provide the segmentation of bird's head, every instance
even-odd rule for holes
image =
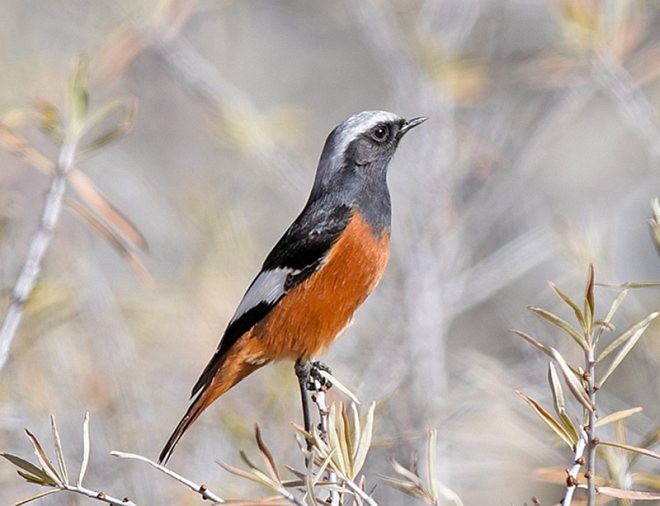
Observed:
[[[344,186],[353,182],[366,181],[380,181],[384,183],[388,164],[397,148],[399,141],[409,130],[427,120],[426,116],[407,120],[393,113],[384,111],[364,111],[350,117],[334,128],[328,137],[321,155],[312,194]]]

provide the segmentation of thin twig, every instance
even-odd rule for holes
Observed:
[[[192,481],[178,474],[166,467],[157,463],[146,457],[137,454],[113,451],[109,454],[121,458],[138,460],[146,463],[178,481],[200,495],[203,499],[212,501],[215,503],[223,503],[226,501],[211,490],[204,484],[199,485]]]
[[[63,200],[67,184],[67,176],[72,167],[74,162],[78,139],[74,136],[64,139],[59,154],[55,174],[52,179],[45,201],[38,229],[32,238],[26,260],[20,273],[13,290],[11,300],[0,329],[0,371],[6,363],[11,345],[14,339],[19,325],[23,316],[25,304],[35,285],[41,269],[44,256],[50,244],[61,213]]]
[[[577,424],[582,435],[578,440],[575,446],[573,465],[568,473],[566,491],[563,499],[561,502],[562,506],[570,506],[574,493],[578,485],[578,481],[577,477],[579,472],[585,461],[584,458],[584,452],[587,445],[588,436],[580,424]]]
[[[595,344],[590,342],[586,355],[586,364],[588,373],[587,378],[587,387],[589,400],[594,409],[589,411],[589,418],[587,454],[587,471],[586,476],[587,478],[588,506],[594,506],[596,503],[596,488],[595,484],[596,470],[595,464],[597,439],[595,433],[597,413],[595,399],[596,392],[595,381],[595,359],[594,352]]]
[[[127,498],[119,499],[111,496],[102,491],[95,491],[79,485],[64,484],[58,487],[64,490],[82,495],[111,505],[128,506],[137,506],[137,504]]]
[[[312,381],[314,386],[312,397],[312,399],[318,408],[320,421],[319,426],[320,437],[326,442],[328,441],[328,415],[329,413],[325,399],[326,395],[326,387],[322,385],[318,379],[314,378]],[[328,505],[339,506],[340,502],[339,492],[331,488]],[[327,475],[329,484],[337,484],[337,474],[328,468]]]

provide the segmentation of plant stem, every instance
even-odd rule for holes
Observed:
[[[201,495],[203,499],[211,501],[215,503],[225,503],[224,499],[212,491],[205,485],[200,485],[182,476],[168,468],[162,465],[157,463],[150,459],[141,455],[131,453],[115,451],[111,451],[110,454],[117,457],[125,459],[132,459],[144,462],[150,465],[158,470],[183,484],[195,492]]]
[[[59,220],[67,182],[67,176],[73,165],[78,139],[74,135],[65,139],[60,149],[55,174],[52,179],[45,201],[40,221],[39,227],[32,238],[26,259],[12,292],[11,300],[0,329],[0,371],[6,363],[11,345],[23,316],[25,304],[35,285],[41,269],[43,259],[52,239],[54,230]]]
[[[564,497],[561,502],[562,506],[570,506],[575,491],[577,487],[577,476],[584,462],[583,457],[585,449],[588,443],[589,437],[580,424],[581,435],[575,446],[573,465],[569,471],[567,482],[568,483]]]
[[[126,498],[124,499],[119,499],[108,495],[101,491],[95,491],[79,485],[71,485],[63,484],[60,489],[72,492],[113,505],[120,506],[137,506],[134,502]]]
[[[596,458],[596,450],[597,440],[595,434],[595,427],[597,415],[595,398],[596,392],[595,383],[595,360],[594,351],[595,345],[591,339],[586,354],[586,364],[588,373],[587,378],[587,387],[590,404],[593,408],[589,413],[589,429],[587,432],[588,437],[587,452],[587,501],[588,506],[595,506],[596,500],[595,474],[596,470],[595,462]]]
[[[327,443],[328,421],[328,415],[329,413],[325,399],[326,393],[326,388],[322,385],[318,379],[313,379],[314,391],[312,398],[318,409],[320,422],[319,425],[319,431],[322,439]],[[335,506],[339,506],[340,502],[339,492],[331,489],[328,504]],[[333,471],[327,470],[328,483],[337,483],[337,474]]]

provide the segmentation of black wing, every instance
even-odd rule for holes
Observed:
[[[259,301],[231,322],[227,327],[216,351],[199,378],[192,390],[192,397],[209,384],[212,380],[224,356],[240,337],[268,314],[288,291],[304,280],[317,269],[331,247],[348,223],[352,209],[343,205],[335,205],[331,210],[323,209],[323,201],[317,201],[306,206],[298,217],[274,247],[265,260],[260,273],[277,269],[289,269],[293,271],[285,279],[282,293],[273,301]],[[245,293],[248,294],[259,276],[258,275]]]

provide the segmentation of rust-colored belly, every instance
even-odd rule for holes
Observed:
[[[324,265],[308,278],[289,292],[267,316],[252,329],[251,333],[266,360],[311,358],[324,351],[349,323],[353,314],[375,287],[382,276],[389,254],[389,235],[386,231],[379,238],[359,214],[355,214],[342,235],[329,253]]]

